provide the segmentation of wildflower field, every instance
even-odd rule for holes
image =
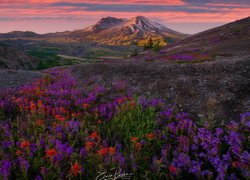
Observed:
[[[109,98],[110,90],[102,86],[95,86],[90,91],[88,85],[96,82],[87,80],[83,86],[66,70],[60,69],[48,70],[48,75],[37,81],[22,87],[10,90],[2,90],[0,94],[0,179],[37,179],[108,179],[108,177],[100,177],[100,172],[112,173],[117,170],[122,178],[135,179],[249,179],[250,173],[250,155],[249,151],[250,113],[241,114],[240,121],[230,121],[226,126],[210,128],[209,123],[202,124],[192,121],[187,113],[179,113],[165,106],[164,100],[158,99],[149,100],[136,97],[130,93],[126,93],[126,84],[122,82],[113,83],[113,90],[117,92],[117,97]]]

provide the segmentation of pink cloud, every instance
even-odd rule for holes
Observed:
[[[204,6],[192,5],[184,5],[184,0],[115,0],[93,0],[89,1],[83,0],[70,0],[70,3],[81,3],[104,4],[118,4],[155,5],[161,5],[173,7],[172,11],[157,11],[157,9],[151,12],[135,10],[134,12],[128,11],[121,12],[115,9],[109,11],[100,9],[96,10],[89,10],[88,7],[75,5],[73,6],[52,6],[51,3],[60,2],[69,2],[69,0],[42,0],[44,1],[36,0],[0,0],[0,9],[1,7],[0,16],[0,32],[6,31],[6,29],[15,29],[18,27],[25,27],[25,29],[34,30],[40,32],[51,31],[58,31],[58,29],[67,30],[71,30],[77,28],[81,28],[93,24],[101,18],[108,16],[112,16],[120,18],[128,18],[140,15],[149,17],[166,24],[171,23],[193,22],[200,23],[226,23],[249,16],[250,8],[246,7],[243,8],[237,4],[208,4]],[[41,31],[37,30],[42,23],[48,28],[41,29]],[[61,24],[67,24],[63,29]],[[185,8],[189,8],[190,11],[185,11]]]
[[[157,4],[174,5],[181,5],[186,4],[181,0],[114,0],[90,0],[92,1],[86,0],[42,0],[44,1],[38,0],[1,0],[0,3],[50,3],[63,2],[80,3],[97,4]]]

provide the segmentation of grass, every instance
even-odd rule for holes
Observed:
[[[112,122],[110,122],[104,125],[103,129],[103,133],[107,135],[108,138],[112,139],[117,138],[115,139],[119,139],[126,144],[129,144],[131,136],[132,137],[137,137],[141,140],[145,135],[145,133],[152,133],[155,129],[156,125],[154,119],[155,115],[156,117],[156,112],[154,108],[150,107],[145,110],[143,110],[141,106],[136,105],[132,108],[131,109],[130,104],[124,104],[118,111],[117,115],[113,118]]]
[[[36,69],[39,70],[46,69],[54,67],[61,66],[72,65],[81,63],[86,62],[86,59],[81,58],[72,56],[60,55],[57,54],[57,48],[44,48],[46,49],[38,50],[33,50],[29,51],[30,55],[31,55],[36,58],[39,59],[39,63]]]

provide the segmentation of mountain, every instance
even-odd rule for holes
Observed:
[[[15,32],[0,34],[0,39],[10,38],[14,38],[38,40],[43,40],[51,42],[70,43],[76,43],[89,41],[92,42],[105,45],[126,45],[137,44],[142,46],[151,38],[155,41],[159,41],[161,45],[165,45],[176,41],[181,39],[187,36],[186,34],[179,33],[164,26],[145,17],[141,16],[139,16],[129,19],[121,19],[113,17],[109,17],[103,18],[94,25],[83,29],[72,31],[60,32],[54,33],[50,33],[42,35],[30,32]]]
[[[32,57],[25,52],[5,45],[0,45],[0,69],[4,68],[5,69],[34,69],[36,68],[38,64],[38,60]]]
[[[143,16],[138,16],[130,19],[118,19],[113,17],[109,17],[101,19],[96,25],[89,27],[83,30],[84,32],[88,32],[87,39],[101,44],[116,45],[128,45],[136,43],[143,46],[150,37],[154,40],[161,41],[159,42],[163,45],[182,39],[187,35],[172,30]]]
[[[186,38],[163,48],[159,54],[157,58],[164,59],[169,59],[170,56],[173,57],[173,55],[179,55],[196,56],[200,55],[202,56],[206,56],[205,59],[212,59],[217,56],[230,56],[244,54],[249,54],[250,40],[250,17],[248,17],[243,19],[215,28],[193,35]]]
[[[6,33],[2,33],[0,34],[0,38],[35,38],[40,37],[40,35],[31,31],[11,31],[13,32]]]

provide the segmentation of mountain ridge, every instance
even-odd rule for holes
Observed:
[[[187,35],[173,30],[166,27],[143,16],[137,16],[129,19],[112,17],[108,16],[108,17],[100,19],[97,23],[91,26],[82,29],[71,31],[57,32],[55,33],[39,34],[32,32],[27,31],[27,32],[16,31],[8,33],[4,33],[0,34],[0,38],[22,38],[38,40],[43,40],[55,42],[78,42],[91,41],[95,43],[107,45],[126,45],[137,44],[142,47],[150,37],[155,41],[159,41],[163,45],[179,40],[187,36]]]

